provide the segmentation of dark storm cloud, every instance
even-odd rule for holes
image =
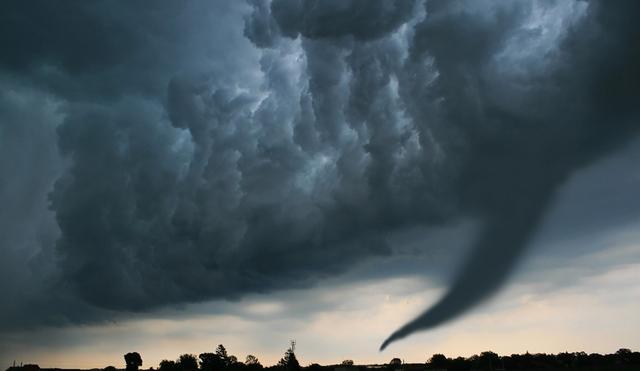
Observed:
[[[127,233],[144,233],[138,224],[119,228],[110,222],[129,213],[133,207],[142,219],[164,206],[152,204],[175,183],[174,176],[188,161],[190,143],[170,123],[164,108],[168,83],[175,77],[196,76],[222,83],[242,80],[247,70],[239,55],[250,64],[255,61],[247,42],[242,43],[242,24],[232,27],[227,24],[210,22],[219,14],[241,15],[245,4],[202,4],[180,5],[169,2],[156,4],[154,8],[133,4],[121,7],[107,2],[54,4],[46,2],[30,3],[16,2],[2,6],[2,41],[12,49],[0,57],[0,76],[4,90],[0,103],[2,143],[2,200],[3,240],[3,292],[13,298],[2,307],[2,326],[18,327],[27,324],[82,322],[113,316],[101,307],[138,308],[144,295],[131,299],[141,289],[131,271],[118,275],[129,265],[136,265],[123,251],[122,241]],[[143,187],[149,190],[132,197],[127,186],[132,178],[152,183]],[[117,290],[127,300],[102,305],[115,296],[110,289]],[[230,40],[240,41],[232,50],[219,51]],[[238,66],[240,73],[224,73],[231,65]],[[141,269],[139,275],[152,274]],[[94,178],[102,184],[90,184]],[[134,155],[140,158],[127,163]],[[173,196],[162,200],[168,204]]]
[[[26,300],[32,300],[39,295],[38,287],[31,287],[35,281],[41,284],[51,272],[53,266],[36,255],[43,248],[49,253],[59,233],[52,214],[47,208],[46,195],[56,178],[62,170],[62,161],[57,154],[55,128],[60,119],[55,113],[56,104],[43,94],[36,94],[28,89],[17,87],[8,81],[3,81],[3,89],[0,93],[0,166],[2,172],[0,179],[0,199],[2,203],[0,210],[0,248],[2,252],[2,258],[0,262],[0,290],[5,298],[1,312],[3,325],[6,317],[11,317],[14,322],[21,319],[24,309],[20,305]]]
[[[512,91],[521,102],[512,103],[503,96],[511,92],[504,80],[489,64],[521,10],[497,8],[485,20],[460,8],[456,2],[430,2],[427,6],[428,17],[417,27],[413,58],[427,52],[433,57],[440,73],[438,87],[445,101],[441,108],[449,129],[468,139],[460,150],[468,157],[463,166],[457,192],[461,197],[462,207],[483,216],[486,226],[446,294],[427,311],[395,332],[383,343],[382,347],[417,330],[433,327],[453,318],[485,299],[504,283],[537,226],[557,188],[576,169],[582,167],[633,137],[638,129],[637,105],[632,100],[638,93],[636,84],[628,82],[638,80],[639,51],[628,47],[639,34],[631,15],[637,10],[637,3],[611,4],[591,3],[585,19],[561,43],[558,59],[543,76],[532,76],[536,80],[525,81],[524,92]]]
[[[284,35],[295,39],[299,34],[310,39],[340,37],[349,35],[361,40],[368,40],[384,36],[409,20],[414,16],[414,12],[417,1],[380,1],[352,0],[345,1],[333,0],[326,1],[316,0],[307,1],[295,0],[276,0],[271,3],[271,11]]]
[[[538,3],[371,1],[294,1],[160,4],[151,9],[139,4],[88,3],[44,4],[38,9],[17,2],[3,11],[1,39],[13,52],[1,55],[2,77],[19,87],[24,97],[49,96],[56,106],[37,118],[37,125],[49,128],[41,142],[59,152],[41,165],[36,215],[47,215],[47,241],[29,254],[18,247],[30,232],[22,232],[1,247],[15,252],[15,261],[44,261],[48,267],[37,280],[26,278],[21,287],[40,288],[39,302],[54,302],[61,309],[47,317],[39,312],[23,322],[87,321],[172,304],[218,298],[234,299],[249,293],[306,286],[372,258],[394,255],[395,233],[425,226],[437,228],[475,219],[479,226],[473,248],[445,296],[433,308],[391,336],[396,339],[449,320],[490,296],[507,279],[557,190],[574,171],[613,150],[635,134],[638,51],[629,47],[638,36],[630,18],[636,3],[589,3],[585,16],[576,18],[555,14],[560,3]],[[29,117],[19,114],[2,115],[2,132],[11,128],[18,147],[40,137],[14,129]],[[16,168],[2,162],[3,176],[25,179]],[[552,32],[537,24],[548,17],[560,18]],[[16,111],[17,102],[0,100],[6,112]],[[444,246],[423,245],[425,255]]]

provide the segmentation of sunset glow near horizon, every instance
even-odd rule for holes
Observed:
[[[611,353],[622,347],[640,351],[640,107],[640,56],[638,52],[640,1],[571,1],[305,0],[154,2],[42,2],[33,0],[0,5],[0,254],[0,365],[27,364],[63,368],[123,367],[125,352],[140,352],[144,368],[157,368],[161,360],[212,351],[221,343],[241,361],[250,353],[266,366],[276,364],[294,338],[300,364],[337,364],[348,358],[359,364],[383,364],[395,357],[411,363],[424,363],[435,353],[466,357],[489,350],[502,354],[576,351]]]
[[[177,359],[179,355],[212,352],[218,344],[224,344],[228,351],[242,361],[247,354],[254,354],[265,366],[277,364],[292,337],[297,341],[296,353],[302,365],[318,364],[337,364],[346,359],[352,359],[357,364],[387,364],[392,357],[398,357],[409,363],[425,363],[433,353],[442,353],[450,357],[469,356],[488,350],[507,355],[516,353],[557,353],[563,351],[585,351],[589,353],[612,353],[622,347],[640,348],[637,332],[640,322],[635,315],[640,295],[640,263],[619,265],[608,272],[589,277],[578,284],[547,291],[533,284],[516,285],[482,310],[442,329],[420,334],[382,353],[373,351],[381,338],[407,315],[415,315],[439,293],[417,278],[405,278],[323,290],[285,293],[274,298],[259,297],[225,305],[227,315],[210,315],[202,313],[216,307],[215,303],[195,305],[173,313],[151,315],[145,319],[133,319],[111,324],[48,330],[16,336],[18,343],[38,344],[22,349],[14,349],[11,343],[3,343],[4,363],[9,364],[12,356],[19,362],[39,364],[43,367],[74,368],[103,368],[108,365],[123,367],[122,354],[137,350],[143,357],[143,368],[156,367],[162,359]],[[309,296],[320,296],[322,303],[335,305],[333,309],[294,315],[295,320],[289,321],[290,311],[295,313],[295,302],[309,300]],[[637,259],[640,254],[638,245],[619,253]],[[33,336],[66,339],[64,343],[34,340]]]

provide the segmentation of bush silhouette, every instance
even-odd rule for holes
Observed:
[[[172,360],[162,360],[159,365],[159,371],[177,371],[180,369],[179,368],[176,362]]]
[[[179,369],[183,371],[194,371],[198,370],[198,364],[197,360],[195,356],[191,354],[184,354],[179,357],[178,362]]]
[[[126,364],[126,370],[129,371],[137,371],[140,366],[142,366],[142,359],[139,353],[137,352],[131,352],[124,355],[124,359]]]
[[[447,368],[448,360],[446,356],[442,354],[433,354],[429,361],[429,364],[430,368],[439,369],[445,369]]]

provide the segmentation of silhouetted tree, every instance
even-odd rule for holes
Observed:
[[[482,352],[478,358],[480,362],[481,367],[485,369],[492,370],[496,368],[499,365],[500,361],[499,355],[491,351],[484,351],[486,352]]]
[[[632,355],[632,351],[626,348],[622,348],[615,352],[615,354],[619,362],[623,364],[626,364],[630,362]]]
[[[250,354],[246,356],[245,361],[245,365],[248,370],[254,371],[262,369],[263,367],[260,363],[258,359],[258,358],[253,355]]]
[[[237,357],[233,355],[229,355],[228,358],[228,362],[227,369],[230,371],[244,371],[246,367],[244,363],[239,361],[238,361]]]
[[[456,358],[451,360],[449,365],[448,363],[447,368],[447,369],[451,371],[460,371],[465,370],[465,371],[469,369],[469,366],[467,360],[463,357],[458,357]]]
[[[343,360],[341,363],[342,366],[352,366],[354,365],[354,361],[353,360],[347,359],[348,360]]]
[[[124,355],[124,359],[126,364],[126,370],[129,371],[137,371],[140,366],[142,366],[142,359],[139,353],[137,352],[131,352]]]
[[[299,371],[301,368],[297,359],[295,355],[295,341],[291,341],[291,345],[290,346],[285,353],[283,359],[282,357],[278,363],[279,367],[287,371]]]
[[[582,352],[576,352],[574,353],[575,361],[574,366],[577,367],[585,367],[589,365],[589,357],[586,352],[580,351]]]
[[[176,362],[172,360],[162,360],[159,365],[159,371],[177,371],[180,369],[179,368]]]
[[[179,369],[183,371],[194,371],[198,370],[198,363],[196,358],[195,355],[189,354],[184,354],[179,357],[178,362]]]
[[[223,370],[226,366],[225,362],[221,359],[219,355],[215,353],[202,353],[199,355],[200,363],[200,369],[204,371],[218,371]]]
[[[562,353],[558,353],[556,357],[556,359],[558,363],[561,367],[571,367],[573,364],[574,360],[574,356],[572,353],[564,352]]]
[[[215,351],[217,356],[222,360],[225,365],[225,366],[229,364],[229,357],[226,348],[221,344],[219,344]]]
[[[431,368],[438,369],[443,369],[447,368],[447,361],[448,361],[446,356],[442,354],[433,354],[431,358],[429,360],[429,364]]]
[[[102,370],[105,371],[117,371],[116,367],[115,367],[111,365],[106,367]]]

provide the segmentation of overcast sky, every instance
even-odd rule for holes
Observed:
[[[336,362],[348,357],[362,363],[387,361],[394,356],[422,363],[434,352],[465,356],[489,349],[502,353],[577,350],[611,352],[621,347],[640,348],[640,226],[640,101],[638,1],[493,1],[249,0],[235,1],[84,2],[11,1],[0,6],[0,284],[0,361],[38,362],[41,366],[94,367],[122,364],[122,353],[140,351],[147,367],[185,352],[200,353],[222,343],[240,359],[252,352],[268,365],[276,361],[294,338],[302,364]]]

